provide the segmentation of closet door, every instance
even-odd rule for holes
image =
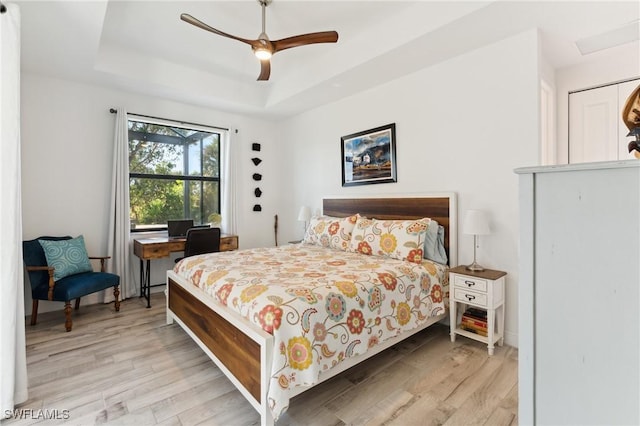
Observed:
[[[586,90],[569,94],[569,163],[576,163],[618,160],[618,128],[621,121],[618,99],[618,91],[617,84],[593,89]]]

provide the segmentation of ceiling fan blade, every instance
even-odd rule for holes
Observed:
[[[305,45],[323,43],[334,43],[338,41],[338,33],[335,31],[325,31],[294,36],[272,42],[274,49],[274,53],[280,51],[291,48]]]
[[[260,60],[261,64],[261,70],[260,74],[257,79],[259,81],[265,81],[269,79],[271,66],[270,65],[270,59],[266,59],[264,60]]]
[[[229,38],[254,46],[259,45],[259,41],[246,39],[229,34],[216,29],[204,23],[190,15],[185,13],[180,15],[180,19],[197,27],[221,36]]]

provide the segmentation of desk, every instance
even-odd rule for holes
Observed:
[[[147,301],[147,308],[150,308],[150,263],[151,259],[157,259],[169,257],[171,252],[183,252],[187,238],[171,239],[167,237],[156,237],[154,238],[134,239],[134,253],[140,260],[140,297],[145,297]],[[228,235],[222,234],[220,241],[220,251],[229,251],[238,249],[238,236],[234,235]],[[143,264],[146,260],[146,265]]]

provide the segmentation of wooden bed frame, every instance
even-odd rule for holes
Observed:
[[[262,425],[273,425],[274,421],[267,400],[273,342],[273,337],[238,314],[227,309],[191,283],[186,283],[170,269],[167,273],[167,324],[177,322],[217,365],[232,382],[260,415]],[[346,198],[323,198],[323,214],[331,216],[344,217],[357,213],[369,217],[383,219],[413,219],[428,217],[438,221],[445,229],[445,246],[448,252],[450,265],[457,265],[457,233],[456,229],[457,217],[456,195],[452,193],[394,197]],[[319,383],[332,377],[403,340],[446,317],[446,313],[431,319],[421,326],[394,338],[389,339],[376,346],[374,350],[353,358],[349,358],[330,370],[321,372]],[[299,387],[292,397],[305,391],[311,387]]]

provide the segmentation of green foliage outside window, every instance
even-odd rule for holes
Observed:
[[[165,226],[167,220],[173,219],[192,218],[196,224],[207,222],[209,217],[220,212],[220,134],[213,131],[209,132],[151,123],[129,120],[130,209],[131,224],[140,229],[151,229]]]

